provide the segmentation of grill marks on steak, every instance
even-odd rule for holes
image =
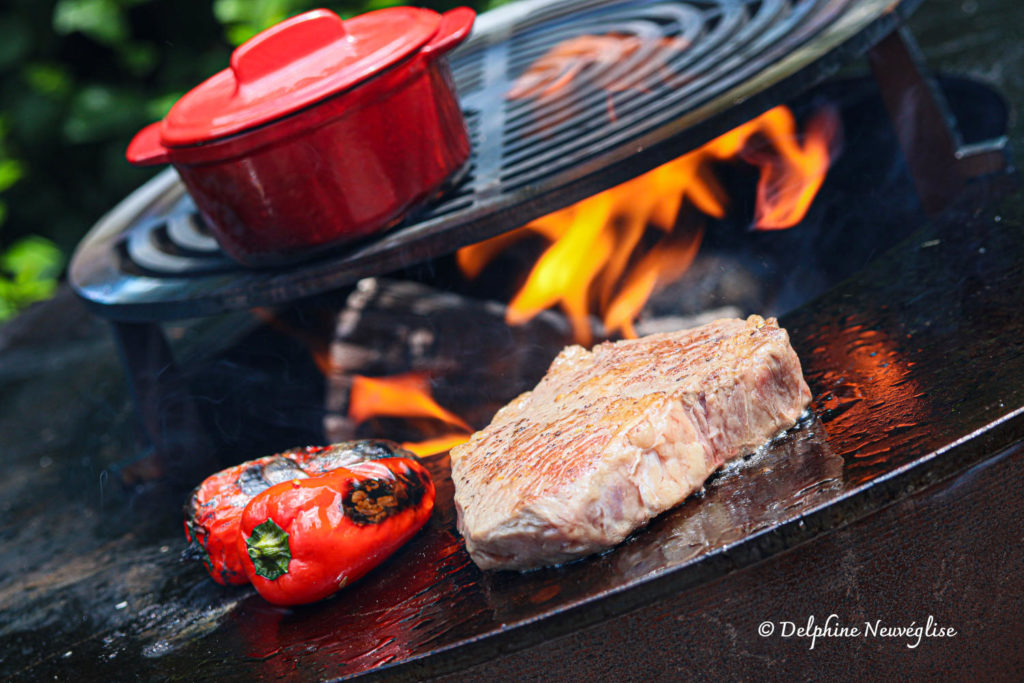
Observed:
[[[460,530],[472,559],[482,568],[527,568],[559,563],[618,544],[634,530],[691,495],[722,463],[750,452],[796,422],[811,397],[787,334],[774,320],[752,316],[746,320],[719,320],[698,329],[598,345],[591,352],[575,345],[562,351],[535,389],[516,398],[496,414],[491,424],[450,453]]]

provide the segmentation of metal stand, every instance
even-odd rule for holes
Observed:
[[[882,40],[868,52],[868,58],[883,100],[888,111],[924,210],[931,215],[941,213],[959,193],[969,179],[1004,171],[1006,163],[1004,138],[973,146],[965,146],[942,91],[923,73],[921,52],[907,29],[898,29]]]

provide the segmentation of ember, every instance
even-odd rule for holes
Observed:
[[[831,109],[823,109],[809,120],[801,142],[791,110],[780,105],[697,149],[643,175],[536,220],[518,230],[459,250],[458,265],[466,276],[474,279],[498,253],[514,242],[535,234],[551,244],[533,266],[526,282],[509,304],[506,319],[511,324],[522,324],[547,308],[559,305],[572,322],[575,340],[583,345],[592,342],[591,312],[602,317],[606,335],[636,336],[632,325],[651,293],[681,276],[696,255],[704,232],[704,216],[724,218],[729,198],[713,174],[713,165],[739,158],[760,169],[753,226],[758,231],[790,228],[802,220],[824,180],[839,132],[839,118]],[[641,248],[649,225],[664,234],[648,251]],[[697,211],[683,211],[688,205]]]

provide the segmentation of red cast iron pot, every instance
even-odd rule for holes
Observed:
[[[172,163],[224,251],[243,264],[253,266],[278,265],[390,228],[417,204],[433,196],[466,163],[471,148],[445,55],[468,35],[476,14],[469,8],[457,8],[442,15],[427,9],[396,7],[360,15],[344,22],[329,10],[315,10],[297,16],[259,34],[235,50],[229,66],[182,97],[162,120],[139,131],[125,154],[133,165]]]

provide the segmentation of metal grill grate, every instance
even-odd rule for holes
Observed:
[[[83,296],[111,318],[143,320],[210,314],[231,308],[280,303],[434,257],[513,228],[669,161],[820,81],[893,30],[918,0],[904,0],[894,13],[892,0],[717,0],[678,2],[567,1],[525,0],[481,16],[471,39],[451,57],[452,68],[474,147],[466,174],[444,197],[383,236],[286,269],[251,271],[223,257],[176,178],[161,176],[124,202],[83,241],[72,265],[72,281]],[[552,76],[527,89],[524,75],[534,64],[552,64]]]

